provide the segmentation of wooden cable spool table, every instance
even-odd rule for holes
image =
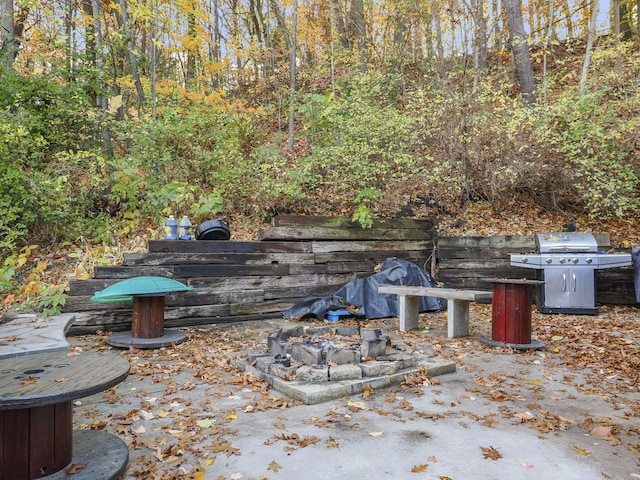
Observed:
[[[531,339],[531,320],[532,300],[531,287],[545,282],[526,279],[494,278],[484,279],[492,283],[492,338],[483,337],[479,339],[487,345],[499,347],[508,347],[520,350],[539,349],[543,348],[543,343]]]
[[[179,331],[168,331],[164,329],[164,320],[165,294],[175,292],[193,291],[193,288],[172,279],[154,276],[142,276],[128,279],[118,282],[95,294],[90,300],[101,303],[114,302],[133,300],[132,323],[132,331],[115,333],[107,337],[107,343],[113,346],[125,348],[133,347],[138,348],[155,348],[164,347],[183,342],[186,338],[186,333]]]
[[[117,478],[125,471],[128,461],[128,448],[120,438],[106,432],[94,430],[73,430],[72,415],[72,401],[101,392],[116,385],[125,379],[131,366],[127,360],[112,355],[91,352],[73,356],[65,352],[44,352],[0,359],[0,479],[5,480],[19,480],[45,478],[49,480],[67,479],[66,467],[76,464],[72,477],[76,480],[109,480]]]

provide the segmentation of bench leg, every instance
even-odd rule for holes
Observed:
[[[469,335],[469,301],[464,300],[448,299],[448,337],[453,338],[467,336]]]
[[[419,297],[415,296],[399,295],[399,311],[400,331],[410,331],[418,328],[419,312]]]

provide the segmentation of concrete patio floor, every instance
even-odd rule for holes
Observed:
[[[357,394],[309,406],[292,401],[246,373],[237,371],[226,359],[261,343],[272,328],[289,324],[281,319],[188,329],[188,341],[173,348],[134,352],[111,349],[100,336],[68,337],[73,352],[109,349],[113,354],[126,356],[132,363],[131,375],[111,392],[82,399],[74,409],[75,428],[98,428],[120,435],[130,447],[130,464],[125,479],[322,479],[354,478],[361,479],[575,479],[583,480],[640,478],[640,394],[637,386],[608,392],[589,386],[581,372],[568,367],[553,351],[520,352],[483,346],[477,338],[489,329],[487,307],[479,306],[472,311],[472,336],[460,339],[446,339],[446,312],[421,315],[421,331],[403,333],[397,330],[397,319],[374,322],[394,338],[427,355],[457,362],[457,371],[429,379],[416,377],[407,384]],[[638,315],[631,313],[628,321],[638,323]]]
[[[490,333],[490,308],[477,304],[472,310],[472,337],[446,339],[446,312],[422,315],[418,332],[398,332],[396,318],[370,322],[408,348],[438,362],[455,362],[456,371],[431,378],[416,373],[403,384],[373,389],[311,405],[291,400],[250,374],[236,369],[231,360],[265,344],[267,334],[274,328],[292,325],[281,319],[185,329],[188,341],[174,347],[127,351],[107,346],[104,335],[62,337],[58,332],[68,329],[69,317],[45,320],[23,317],[3,325],[3,343],[0,353],[28,354],[30,337],[34,348],[70,349],[73,356],[96,350],[126,357],[132,365],[130,376],[112,390],[75,401],[74,426],[78,429],[100,429],[120,436],[129,446],[130,461],[124,480],[141,479],[335,479],[339,478],[394,479],[581,479],[640,479],[640,392],[637,377],[604,365],[605,355],[624,355],[638,359],[640,340],[640,318],[635,309],[593,317],[534,315],[534,335],[543,336],[548,348],[541,351],[520,352],[483,345],[478,338]],[[610,350],[589,341],[588,335],[598,335],[595,325],[610,317],[616,320]],[[588,330],[586,341],[577,348],[572,330]],[[570,363],[566,360],[585,354],[591,361]],[[36,330],[33,336],[25,330],[30,325]],[[74,479],[73,473],[56,477]]]

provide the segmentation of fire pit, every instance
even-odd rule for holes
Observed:
[[[363,391],[365,387],[382,388],[403,382],[406,375],[421,372],[431,377],[455,371],[455,363],[411,351],[405,344],[392,342],[379,328],[360,328],[356,326],[316,326],[304,327],[300,325],[286,328],[276,328],[268,334],[266,348],[262,350],[250,350],[245,358],[234,358],[233,363],[242,370],[248,371],[266,381],[275,389],[288,396],[307,404],[318,403]]]
[[[581,232],[563,232],[559,233],[540,233],[535,235],[537,252],[525,254],[510,254],[511,266],[536,269],[540,271],[540,279],[545,282],[539,286],[537,298],[538,310],[543,313],[597,314],[595,279],[595,269],[601,269],[631,266],[631,254],[621,254],[599,253],[596,238],[591,233]]]

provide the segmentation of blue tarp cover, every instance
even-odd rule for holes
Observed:
[[[380,272],[371,275],[365,278],[356,279],[346,284],[332,295],[321,297],[311,297],[304,300],[282,314],[288,319],[297,319],[309,316],[313,316],[319,319],[323,319],[328,311],[344,309],[351,306],[355,307],[354,315],[361,316],[371,319],[398,316],[399,296],[394,294],[378,294],[378,287],[384,285],[423,286],[437,287],[431,275],[416,265],[408,261],[393,257],[386,259]],[[433,297],[420,297],[420,312],[446,310],[446,300]]]

